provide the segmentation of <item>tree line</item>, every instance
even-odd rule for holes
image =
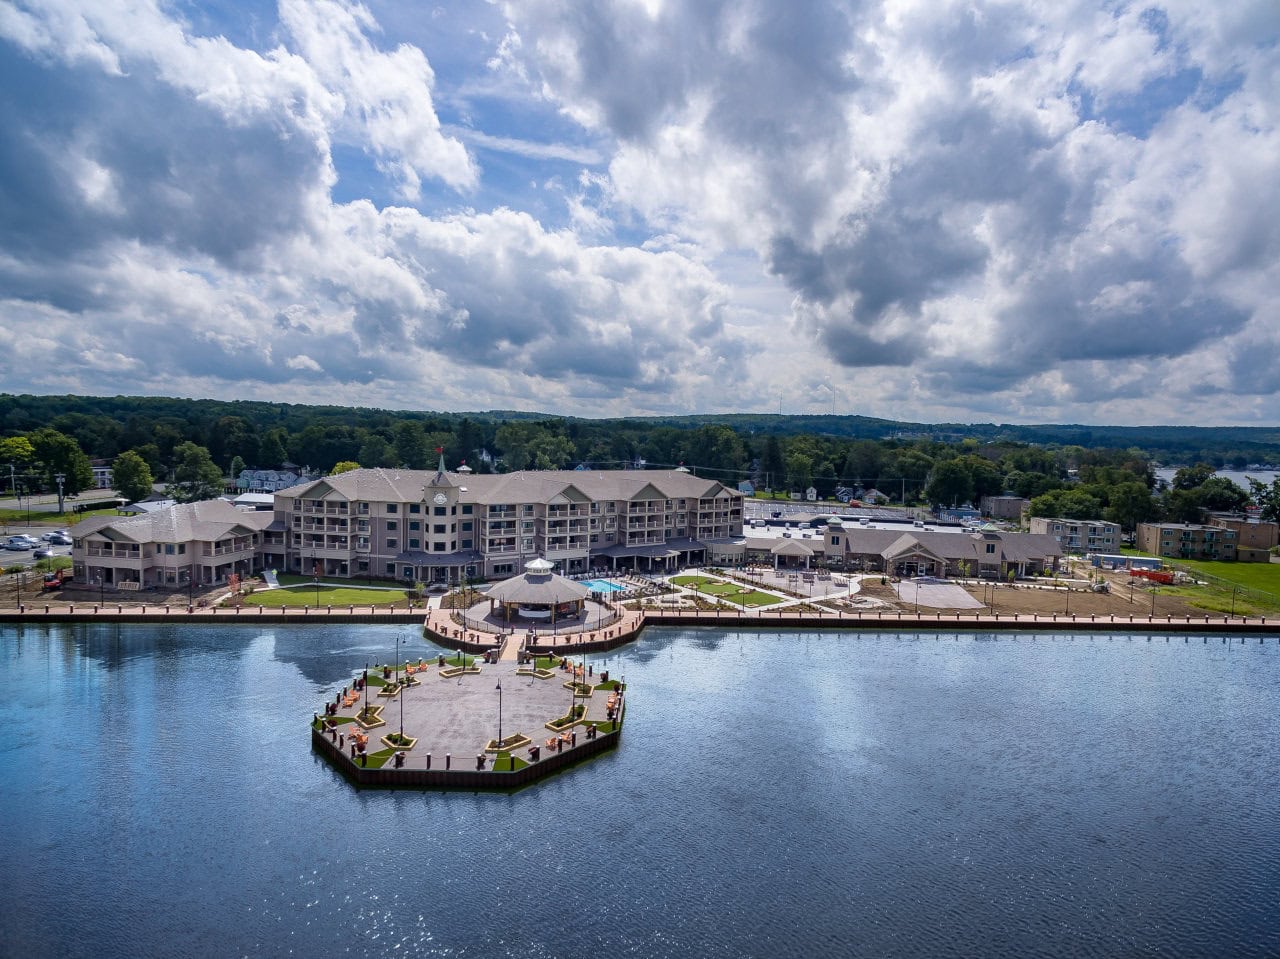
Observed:
[[[979,435],[959,436],[952,425],[912,431],[895,422],[859,417],[798,417],[725,416],[594,420],[510,412],[451,414],[302,405],[138,397],[49,397],[0,395],[0,470],[8,466],[29,485],[46,491],[61,472],[66,492],[75,494],[92,484],[90,459],[111,463],[116,488],[133,500],[160,482],[180,501],[215,497],[242,469],[308,468],[319,473],[362,467],[428,469],[442,456],[451,469],[465,463],[476,472],[585,468],[683,467],[733,486],[748,479],[760,490],[802,492],[812,487],[824,499],[844,490],[867,496],[877,491],[891,501],[945,506],[976,505],[983,496],[1009,493],[1031,500],[1031,514],[1116,521],[1128,530],[1146,520],[1197,521],[1207,509],[1240,509],[1250,495],[1214,473],[1214,466],[1235,465],[1218,453],[1180,471],[1168,490],[1157,488],[1153,449],[1016,439],[996,429],[972,427]],[[1172,432],[1194,428],[1160,427],[1152,435],[1167,446]],[[1252,492],[1268,513],[1267,490]],[[848,435],[863,429],[881,431],[879,436]]]

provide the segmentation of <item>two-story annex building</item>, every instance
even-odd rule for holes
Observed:
[[[434,471],[359,469],[277,491],[271,540],[282,534],[283,544],[264,546],[272,563],[289,571],[333,577],[368,577],[456,584],[471,578],[503,578],[519,572],[530,559],[544,557],[570,575],[595,568],[665,570],[705,560],[707,544],[742,535],[742,494],[718,482],[700,478],[685,470],[588,471],[527,471],[505,474],[479,474],[443,470]]]
[[[115,589],[184,588],[225,582],[233,574],[246,574],[261,568],[260,556],[266,527],[275,519],[271,513],[244,511],[221,499],[172,506],[138,515],[89,517],[72,528],[72,555],[74,575],[78,582]]]

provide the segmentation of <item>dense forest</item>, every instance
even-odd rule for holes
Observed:
[[[1247,498],[1211,471],[1280,460],[1280,428],[1116,427],[1056,425],[918,424],[850,415],[784,416],[750,414],[602,419],[556,417],[513,411],[438,413],[258,402],[134,397],[0,395],[0,468],[8,468],[10,483],[47,491],[60,474],[69,494],[85,488],[91,480],[90,459],[112,464],[118,488],[134,494],[162,482],[181,500],[218,495],[226,478],[246,468],[274,469],[289,464],[323,473],[360,466],[426,468],[435,464],[439,448],[452,468],[465,462],[476,472],[587,467],[683,466],[733,485],[748,479],[761,488],[789,491],[814,487],[826,498],[841,488],[864,494],[874,489],[895,501],[958,505],[1007,491],[1033,500],[1033,513],[1095,518],[1106,515],[1128,526],[1147,518],[1195,520],[1202,510],[1241,508]],[[1154,465],[1201,464],[1181,472],[1170,490],[1156,489]]]

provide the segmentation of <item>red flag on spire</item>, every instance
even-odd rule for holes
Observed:
[[[438,454],[443,454],[444,450],[445,449],[441,446],[442,447],[436,447],[435,450]]]

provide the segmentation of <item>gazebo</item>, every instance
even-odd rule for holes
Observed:
[[[490,613],[508,622],[515,618],[530,620],[547,620],[554,623],[561,619],[580,617],[590,592],[587,587],[555,573],[553,564],[541,557],[526,564],[525,572],[496,584],[488,590],[486,597],[490,602]]]

